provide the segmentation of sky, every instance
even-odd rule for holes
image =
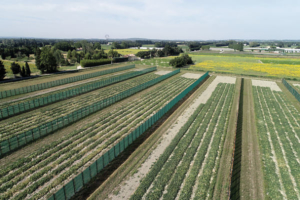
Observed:
[[[275,39],[279,40],[286,39],[296,40],[300,39],[300,28],[299,24],[300,20],[299,14],[300,6],[300,0],[254,0],[248,1],[234,0],[140,0],[27,0],[0,0],[0,37],[26,37],[49,38],[84,38],[88,39],[93,38],[104,39],[106,34],[111,38],[125,39],[123,38],[137,38],[183,40],[216,40],[239,39]]]

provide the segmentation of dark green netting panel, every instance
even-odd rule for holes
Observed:
[[[104,167],[106,167],[109,162],[109,155],[107,151],[103,156],[104,163]]]
[[[64,188],[62,188],[57,192],[56,192],[55,196],[55,200],[66,200],[65,195]]]
[[[10,146],[10,150],[12,150],[18,148],[18,141],[17,137],[13,137],[9,139]]]
[[[91,173],[91,178],[95,177],[97,173],[97,165],[95,161],[90,167]]]
[[[109,162],[113,160],[115,158],[114,147],[112,148],[108,151],[109,153]]]
[[[83,177],[82,173],[80,174],[76,177],[75,177],[74,181],[75,185],[75,191],[78,192],[83,186]]]
[[[9,143],[6,139],[6,141],[2,141],[1,144],[1,154],[4,154],[10,151]]]
[[[87,169],[83,171],[83,178],[84,184],[85,184],[89,182],[91,178],[90,173],[90,168],[87,168]]]
[[[75,193],[74,183],[72,182],[75,180],[73,180],[71,181],[65,185],[65,187],[66,199],[70,199]]]

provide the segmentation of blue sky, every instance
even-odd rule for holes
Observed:
[[[106,34],[109,34],[110,38],[140,38],[163,39],[204,40],[217,39],[215,40],[232,39],[300,39],[300,28],[299,24],[300,20],[299,14],[300,6],[300,0],[253,0],[249,1],[233,0],[147,0],[71,0],[29,0],[25,1],[17,0],[1,0],[0,5],[0,36],[25,37],[58,38],[98,38],[103,39]]]

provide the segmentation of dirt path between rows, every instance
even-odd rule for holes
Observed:
[[[245,79],[244,92],[243,119],[242,138],[242,151],[240,188],[240,196],[241,200],[256,199],[265,199],[264,188],[264,183],[262,165],[261,155],[259,145],[258,137],[256,129],[255,112],[254,102],[252,92],[252,84],[250,79]]]

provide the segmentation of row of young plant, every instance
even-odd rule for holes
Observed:
[[[153,115],[137,128],[128,135],[125,138],[115,145],[105,154],[87,168],[80,174],[70,181],[49,199],[50,200],[61,199],[59,200],[68,199],[75,194],[75,192],[79,191],[82,187],[84,185],[93,177],[102,170],[101,165],[103,167],[116,157],[119,153],[123,151],[122,146],[126,148],[133,141],[147,130],[147,128],[151,126],[173,107],[179,101],[183,98],[191,91],[202,81],[208,76],[208,71],[198,79],[191,85],[178,95],[174,98],[162,108],[155,114]],[[102,165],[107,160],[106,164]]]
[[[100,80],[98,80],[88,83],[79,85],[69,88],[60,90],[45,94],[22,100],[10,103],[0,105],[0,119],[10,117],[17,114],[33,109],[63,100],[72,97],[92,91],[112,84],[132,78],[156,70],[156,66],[151,68],[148,68],[140,71],[136,71],[130,72],[124,74],[111,77]]]
[[[105,70],[100,71],[82,75],[71,77],[43,83],[14,89],[10,90],[2,91],[0,91],[0,99],[12,96],[29,93],[32,92],[49,88],[61,85],[79,81],[99,76],[112,73],[129,69],[134,68],[135,68],[135,65],[130,65],[122,67]]]
[[[40,198],[47,194],[52,193],[58,185],[62,184],[71,176],[81,171],[91,160],[95,159],[113,144],[128,134],[132,129],[140,124],[152,115],[175,95],[192,83],[194,81],[181,78],[177,78],[167,84],[144,96],[142,99],[132,102],[115,112],[108,113],[95,122],[86,126],[80,130],[74,132],[57,141],[28,157],[20,160],[13,164],[7,169],[0,172],[1,176],[0,183],[4,183],[0,190],[4,198],[22,199],[33,193],[37,190],[36,185],[40,187],[38,193],[34,194],[31,198]],[[43,186],[47,181],[51,181],[50,186]],[[26,183],[26,178],[30,178],[30,183]],[[5,182],[10,179],[9,183]],[[12,173],[7,174],[8,171]]]
[[[117,114],[117,118],[116,120],[119,120],[121,119],[119,118],[118,117],[124,117],[123,114],[118,113],[118,116]],[[85,141],[91,136],[90,134],[88,138],[88,136],[85,136],[83,139],[82,137],[82,141]],[[109,116],[110,119],[108,120],[112,120],[113,119],[112,123],[115,123],[116,122],[115,119],[116,118],[110,118]],[[107,122],[106,118],[103,118],[100,120],[104,120],[105,119]],[[92,132],[98,131],[100,130],[95,130]],[[100,121],[99,123],[103,122],[104,121]],[[97,126],[92,126],[95,127],[99,127]],[[105,127],[102,128],[105,129]],[[137,109],[136,107],[135,109]],[[115,115],[114,117],[116,117]],[[90,129],[89,131],[91,131]]]
[[[205,155],[210,141],[215,140],[210,152],[215,153],[219,148],[220,141],[211,136],[216,128],[218,137],[219,138],[224,135],[226,117],[228,117],[229,109],[233,93],[233,86],[218,85],[218,86],[208,101],[205,105],[201,104],[187,122],[180,130],[166,150],[155,164],[147,175],[142,181],[138,188],[132,196],[131,199],[139,199],[143,198],[150,199],[175,199],[177,196],[180,199],[191,199],[192,197],[193,187],[198,179],[199,171],[205,157],[208,157],[210,162],[205,166],[204,171],[205,172],[201,179],[210,179],[214,163],[216,156]],[[210,184],[210,180],[206,180],[206,185],[201,185],[198,189],[198,194],[201,194],[203,188],[206,192]],[[216,126],[218,116],[221,116],[221,120],[217,127]],[[221,112],[223,105],[225,109]],[[202,184],[200,180],[198,184]]]
[[[272,199],[280,199],[284,198],[291,199],[300,199],[299,189],[300,191],[300,172],[299,167],[300,163],[299,158],[300,154],[299,143],[300,143],[299,134],[300,127],[298,122],[299,118],[299,113],[295,109],[291,109],[290,102],[283,96],[282,92],[275,92],[270,90],[270,88],[265,88],[253,86],[253,91],[255,102],[255,108],[257,120],[258,133],[260,140],[260,144],[262,152],[262,158],[264,165],[264,177],[266,189],[266,195]]]
[[[43,129],[48,129],[54,125],[58,125],[56,120],[52,125],[53,120],[66,116],[83,108],[94,104],[103,100],[102,105],[111,104],[112,98],[109,102],[105,99],[112,97],[125,91],[129,89],[148,82],[155,79],[160,76],[153,73],[144,75],[128,80],[121,83],[117,84],[104,88],[73,98],[63,101],[59,103],[36,110],[30,112],[30,116],[17,116],[13,118],[0,122],[0,131],[1,137],[0,141],[6,140],[16,135],[18,135],[24,132],[40,126],[44,124]],[[51,124],[47,124],[51,122]]]
[[[180,72],[180,70],[176,70],[169,73],[141,84],[110,97],[103,100],[99,101],[75,111],[68,114],[55,119],[49,117],[50,122],[42,124],[38,127],[24,132],[14,136],[14,137],[9,138],[9,140],[2,141],[0,145],[0,152],[2,156],[15,150],[29,143],[55,131],[60,128],[67,126],[72,123],[90,114],[100,110],[116,102],[134,94],[170,77]],[[69,112],[66,109],[65,112]]]

